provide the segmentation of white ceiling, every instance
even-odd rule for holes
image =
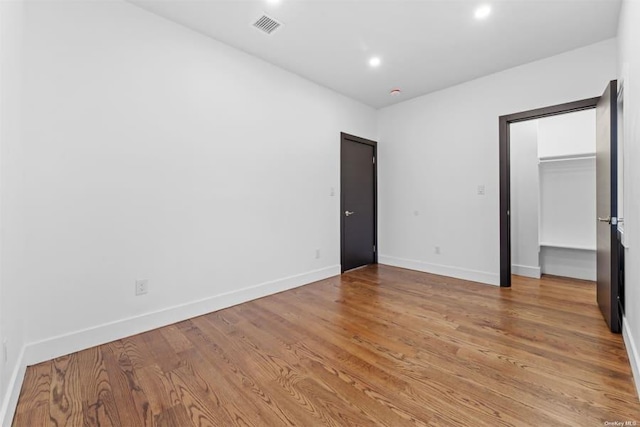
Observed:
[[[492,7],[492,14],[485,21],[476,21],[474,11],[481,1],[454,0],[281,0],[279,4],[272,4],[264,0],[129,0],[140,7],[193,29],[371,106],[380,108],[481,76],[563,52],[616,36],[620,0],[509,0],[487,1]],[[263,12],[285,24],[270,36],[250,26]],[[375,69],[368,66],[368,59],[373,55],[381,56],[382,65]],[[402,90],[401,96],[391,97],[388,91],[396,87]]]

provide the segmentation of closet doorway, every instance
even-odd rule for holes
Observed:
[[[514,123],[510,127],[511,148],[510,152],[511,176],[511,256],[512,274],[529,277],[538,278],[543,274],[593,281],[597,280],[596,200],[596,115],[595,108],[581,111]]]
[[[616,81],[611,81],[602,96],[579,101],[500,117],[500,227],[501,287],[511,286],[511,274],[533,277],[548,274],[597,281],[597,299],[605,321],[614,333],[620,330],[620,268],[622,264],[619,239],[617,182],[618,178],[617,114],[618,96]]]

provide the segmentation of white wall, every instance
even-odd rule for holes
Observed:
[[[540,225],[541,263],[542,273],[593,281],[597,280],[596,267],[596,173],[595,158],[583,158],[578,160],[542,162],[540,166]]]
[[[640,46],[640,28],[637,24],[640,20],[640,2],[625,0],[621,9],[619,33],[619,64],[620,78],[624,87],[624,138],[625,150],[624,185],[625,205],[624,209],[626,250],[625,319],[623,331],[637,386],[640,386],[640,377],[638,347],[640,343],[640,246],[640,182],[640,114]]]
[[[601,94],[608,81],[616,77],[616,39],[603,42],[508,70],[414,99],[379,111],[379,231],[380,262],[495,284],[499,284],[499,191],[498,116],[520,111],[593,97]],[[477,185],[485,185],[485,195],[477,195]],[[435,254],[434,246],[440,246],[441,254]]]
[[[24,309],[23,288],[19,282],[22,273],[23,261],[22,252],[24,244],[20,191],[22,175],[21,133],[23,32],[23,4],[18,1],[0,1],[0,8],[0,425],[9,425],[4,417],[8,408],[15,404],[24,372],[24,367],[21,360],[25,339],[24,326]],[[6,341],[7,349],[7,358],[5,361],[1,344]]]
[[[539,258],[539,235],[540,183],[538,161],[538,120],[531,120],[515,123],[510,126],[511,204],[510,214],[511,222],[511,239],[512,273],[529,277],[539,278],[541,273]]]
[[[596,193],[595,158],[568,161],[541,162],[540,167],[540,224],[540,239],[541,243],[567,247],[586,248],[596,250]]]
[[[375,110],[124,2],[33,2],[26,5],[24,140],[24,182],[4,182],[2,202],[18,193],[23,198],[9,203],[22,209],[22,223],[10,232],[23,235],[25,271],[11,276],[10,291],[25,290],[29,293],[27,306],[7,293],[3,274],[3,325],[18,325],[18,319],[27,319],[25,363],[32,363],[339,273],[339,148],[341,131],[375,139]],[[149,279],[149,294],[134,297],[134,280]],[[5,304],[14,307],[13,315],[5,312]],[[4,225],[10,221],[2,208]],[[10,259],[3,253],[3,266]]]
[[[541,158],[550,157],[580,154],[595,153],[596,118],[595,109],[591,109],[582,111],[548,117],[539,119],[539,154]]]

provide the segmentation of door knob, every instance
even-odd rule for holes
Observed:
[[[346,214],[344,215],[348,217],[350,216],[354,214],[355,214],[355,212],[346,210],[344,213]]]
[[[598,221],[602,222],[606,222],[610,224],[611,222],[611,217],[609,216],[605,218],[598,217]]]

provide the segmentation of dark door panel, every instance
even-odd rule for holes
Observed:
[[[617,81],[611,81],[598,101],[596,109],[597,132],[596,145],[596,188],[597,220],[597,301],[606,323],[613,332],[619,332],[621,327],[618,312],[618,286],[619,282],[617,216]]]
[[[376,262],[375,246],[376,242],[376,168],[375,161],[376,149],[375,142],[369,141],[343,134],[341,144],[341,214],[342,232],[342,270],[344,271]]]

